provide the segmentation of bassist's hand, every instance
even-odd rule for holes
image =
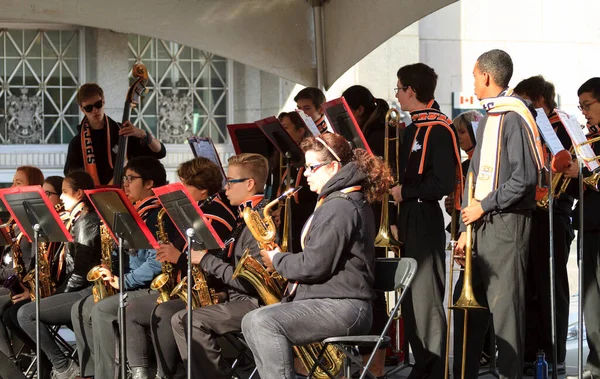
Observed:
[[[145,138],[147,133],[143,130],[135,126],[129,121],[125,121],[119,130],[119,135],[127,137],[135,137],[141,139]]]

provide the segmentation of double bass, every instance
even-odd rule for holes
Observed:
[[[148,72],[144,64],[140,63],[136,63],[132,69],[132,76],[137,79],[133,83],[129,88],[126,96],[121,126],[124,122],[129,121],[131,111],[139,102],[141,96],[145,93],[148,80]],[[123,179],[127,148],[128,137],[120,135],[118,143],[118,149],[114,163],[112,184],[121,189]]]

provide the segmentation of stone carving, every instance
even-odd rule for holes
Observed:
[[[192,117],[193,108],[191,96],[177,96],[177,93],[173,92],[169,96],[165,95],[159,94],[158,99],[159,103],[158,118],[159,137],[162,143],[183,143],[190,132],[192,121]]]
[[[28,96],[25,89],[20,96],[10,95],[7,100],[7,134],[6,143],[11,144],[38,144],[43,143],[43,123],[42,100],[42,96]]]

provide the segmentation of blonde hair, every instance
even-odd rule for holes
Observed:
[[[260,192],[264,189],[267,180],[269,169],[268,161],[263,155],[252,153],[244,153],[230,157],[228,161],[228,166],[236,165],[241,167],[245,173],[246,176],[254,180],[256,189]]]

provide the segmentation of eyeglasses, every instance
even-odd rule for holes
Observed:
[[[312,165],[305,165],[305,168],[308,173],[313,173],[319,169],[320,168],[332,162],[325,162],[327,163],[323,163]]]
[[[241,178],[239,179],[227,179],[226,182],[225,187],[230,188],[232,184],[243,182],[250,179],[251,178]]]
[[[61,194],[55,192],[49,191],[45,191],[45,193],[49,198],[52,195],[57,195],[57,196]]]
[[[95,108],[100,109],[103,107],[103,100],[100,100],[96,102],[97,103],[86,105],[87,106],[82,106],[83,110],[88,113],[93,112],[91,111]]]
[[[394,91],[396,95],[400,90],[401,90],[405,92],[409,87],[410,86],[405,86],[401,87],[398,87],[394,88]]]
[[[586,104],[582,104],[578,106],[578,109],[581,111],[589,111],[592,105],[598,102],[598,100],[595,100]]]
[[[141,176],[129,175],[124,175],[123,178],[123,182],[127,182],[129,184],[135,179],[142,178]]]

